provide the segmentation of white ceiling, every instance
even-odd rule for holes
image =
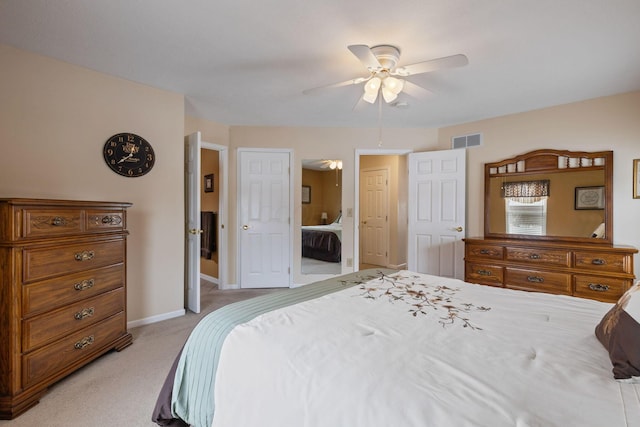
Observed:
[[[399,66],[463,52],[469,58],[468,66],[412,77],[412,81],[435,93],[423,100],[401,95],[409,108],[382,108],[383,127],[438,127],[640,89],[640,0],[315,0],[0,0],[0,42],[123,78],[184,94],[187,114],[229,125],[378,127],[378,105],[369,105],[353,110],[362,90],[360,86],[336,88],[312,95],[302,95],[303,90],[366,75],[366,70],[346,48],[351,44],[394,44],[402,50]]]

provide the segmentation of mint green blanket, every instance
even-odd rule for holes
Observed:
[[[225,306],[204,317],[193,330],[185,345],[178,363],[174,379],[171,408],[174,417],[178,418],[195,427],[211,427],[214,415],[214,392],[216,371],[223,343],[226,337],[235,326],[247,322],[264,313],[306,301],[361,284],[377,277],[381,277],[381,273],[390,274],[396,270],[380,269],[369,269],[314,283],[297,288],[265,295]]]

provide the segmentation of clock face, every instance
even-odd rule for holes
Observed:
[[[155,161],[155,155],[152,147],[145,139],[135,134],[129,133],[121,133],[113,136],[106,141],[103,151],[104,159],[107,165],[115,172],[126,177],[138,177],[144,175],[150,171],[154,165]]]

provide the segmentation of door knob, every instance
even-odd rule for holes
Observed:
[[[202,234],[203,232],[203,230],[197,229],[193,228],[195,229],[189,229],[189,233],[194,235],[198,234]]]
[[[242,226],[243,230],[248,230],[250,227],[248,225],[244,225]]]
[[[453,229],[458,232],[462,232],[463,231],[463,227],[459,226]]]

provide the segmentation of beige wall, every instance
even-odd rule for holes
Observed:
[[[591,151],[614,150],[614,192],[613,196],[614,244],[640,246],[640,228],[637,220],[640,216],[640,199],[632,199],[632,159],[640,157],[640,91],[575,103],[443,128],[439,130],[440,145],[448,144],[452,136],[483,132],[483,146],[468,149],[467,172],[467,236],[481,236],[483,232],[484,163],[509,158],[535,149],[548,148]],[[634,262],[637,270],[640,258],[636,255]]]
[[[184,262],[183,247],[183,165],[184,105],[183,96],[99,73],[0,44],[0,91],[2,98],[0,105],[0,197],[19,197],[132,202],[128,217],[128,320],[132,321],[182,310]],[[154,168],[147,175],[137,178],[126,178],[115,174],[105,165],[102,155],[103,145],[110,136],[121,132],[136,133],[148,140],[153,147],[157,158]]]

